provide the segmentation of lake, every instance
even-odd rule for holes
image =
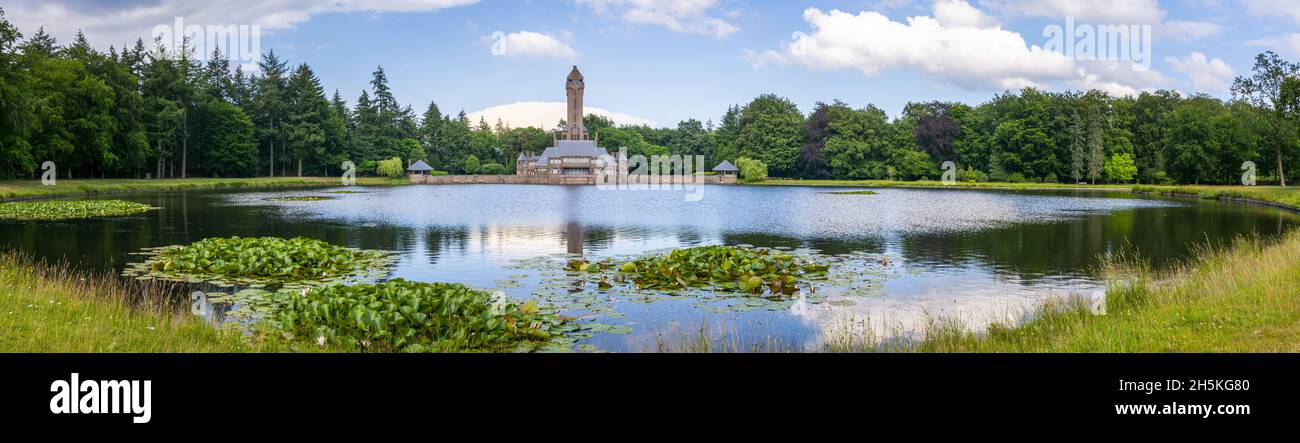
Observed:
[[[1104,287],[1096,272],[1103,255],[1133,250],[1157,267],[1168,267],[1188,259],[1197,246],[1247,235],[1276,236],[1297,226],[1300,216],[1271,208],[1231,203],[1140,197],[1125,192],[1085,191],[1010,191],[886,188],[873,195],[838,195],[846,188],[708,186],[699,201],[689,201],[682,192],[601,190],[591,186],[449,185],[445,186],[349,187],[357,193],[334,193],[344,188],[264,191],[195,191],[103,196],[155,205],[162,209],[135,217],[65,222],[0,222],[0,246],[89,268],[120,271],[143,248],[189,243],[214,236],[306,236],[352,247],[395,251],[401,255],[390,278],[461,283],[555,306],[561,314],[601,326],[578,336],[573,349],[620,351],[667,350],[704,330],[738,347],[814,348],[845,334],[906,339],[936,320],[955,321],[976,332],[994,321],[1015,322],[1050,298],[1092,293]],[[568,257],[629,259],[674,248],[719,244],[774,248],[831,262],[834,270],[829,281],[793,300],[766,300],[706,293],[653,294],[621,288],[600,291],[589,276],[568,274],[561,268]],[[285,196],[329,196],[331,200],[303,202],[268,201]]]

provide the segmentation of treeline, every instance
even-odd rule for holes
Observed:
[[[512,173],[519,152],[537,153],[552,144],[549,130],[469,121],[464,112],[445,116],[433,102],[420,115],[394,98],[382,67],[376,70],[368,88],[350,106],[336,89],[330,97],[308,64],[292,66],[271,52],[262,56],[257,74],[249,75],[216,50],[201,62],[189,48],[167,48],[156,42],[104,53],[94,50],[82,35],[63,47],[42,30],[26,39],[0,15],[0,178],[36,177],[40,163],[51,159],[66,177],[137,177],[338,175],[345,160],[355,161],[361,173],[394,172],[394,165],[422,159],[439,170],[457,174]],[[1251,74],[1235,80],[1232,100],[1162,90],[1119,99],[1098,91],[1053,93],[1031,88],[1001,94],[978,106],[948,102],[910,103],[896,119],[871,104],[858,109],[840,101],[819,104],[806,115],[788,99],[765,94],[742,106],[731,106],[718,121],[685,120],[673,127],[621,126],[593,114],[584,122],[605,147],[627,147],[630,154],[692,154],[705,156],[709,167],[721,161],[745,159],[746,171],[764,166],[773,178],[938,179],[945,161],[956,163],[960,180],[977,181],[1046,182],[1238,183],[1245,160],[1257,163],[1260,183],[1280,183],[1300,170],[1300,67],[1270,52],[1259,55]]]
[[[369,87],[350,106],[336,89],[330,97],[309,65],[291,66],[272,51],[262,56],[257,74],[247,74],[218,49],[201,62],[189,47],[168,48],[156,40],[150,48],[140,39],[131,48],[96,51],[80,32],[70,44],[61,45],[42,29],[27,39],[0,14],[0,178],[34,178],[42,162],[54,161],[60,177],[104,177],[165,178],[197,176],[228,177],[306,175],[338,175],[345,160],[354,161],[361,173],[375,173],[380,161],[399,157],[405,163],[424,158],[436,167],[456,173],[503,173],[512,171],[517,152],[537,152],[551,144],[551,136],[543,129],[490,127],[484,122],[472,126],[463,112],[454,117],[442,114],[433,102],[419,115],[395,99],[382,66],[375,71]]]

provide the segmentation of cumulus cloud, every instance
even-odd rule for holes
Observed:
[[[1300,24],[1300,2],[1293,0],[1239,0],[1249,13],[1256,16],[1288,16],[1294,20],[1297,24]]]
[[[964,0],[937,0],[933,7],[934,16],[941,26],[951,27],[995,28],[999,26],[997,21],[980,10],[972,6]]]
[[[654,25],[666,28],[674,32],[707,35],[719,38],[725,38],[740,31],[739,27],[716,16],[719,8],[720,0],[577,0],[578,4],[586,5],[598,14],[616,17],[629,23]]]
[[[962,0],[937,2],[935,14],[943,18],[924,16],[911,17],[902,22],[894,21],[879,13],[866,11],[855,14],[834,10],[827,12],[814,8],[805,9],[804,18],[811,28],[810,32],[796,32],[780,49],[760,52],[748,51],[747,56],[757,69],[772,63],[793,65],[822,70],[855,69],[870,77],[891,69],[915,69],[928,75],[946,80],[968,89],[1015,89],[1027,86],[1043,87],[1058,83],[1086,89],[1095,88],[1119,95],[1126,95],[1157,87],[1167,79],[1153,70],[1134,69],[1133,63],[1125,61],[1098,61],[1078,62],[1058,52],[1027,44],[1020,34],[1003,29],[968,10],[962,14],[950,13],[972,7]]]
[[[231,0],[198,2],[183,0],[120,1],[104,2],[89,0],[18,0],[5,2],[6,15],[28,36],[42,26],[62,42],[71,39],[79,29],[84,31],[91,43],[99,47],[131,45],[139,38],[150,42],[153,29],[158,25],[171,26],[176,17],[183,17],[186,25],[259,25],[264,32],[292,28],[319,14],[363,12],[370,13],[399,12],[429,12],[476,3],[480,0],[333,0],[326,2],[311,0]]]
[[[555,128],[560,120],[564,118],[567,110],[566,103],[562,102],[518,102],[510,104],[495,106],[468,114],[470,122],[477,122],[482,118],[493,125],[499,119],[512,127],[535,127],[549,130]],[[610,119],[620,125],[648,125],[652,127],[658,127],[657,123],[648,119],[595,107],[585,106],[584,111],[589,114],[596,114]]]
[[[1184,41],[1193,41],[1216,35],[1222,32],[1223,28],[1216,23],[1204,21],[1181,21],[1175,20],[1162,23],[1156,31],[1156,35],[1168,37]]]
[[[1050,17],[1058,18],[1073,17],[1079,20],[1099,23],[1135,25],[1146,24],[1155,24],[1161,21],[1166,13],[1159,6],[1157,0],[1096,0],[1090,1],[1068,0],[984,0],[982,3],[1009,16]]]
[[[1264,47],[1276,51],[1285,55],[1300,57],[1300,33],[1291,33],[1282,35],[1247,41],[1247,45]]]
[[[577,52],[568,44],[550,35],[528,31],[521,31],[507,34],[501,31],[496,31],[488,38],[491,42],[490,48],[492,55],[511,57],[521,56],[526,57],[543,57],[569,59],[577,57]]]
[[[1219,58],[1210,59],[1204,54],[1200,52],[1194,52],[1182,58],[1166,57],[1165,62],[1171,65],[1173,69],[1186,75],[1191,86],[1198,92],[1224,92],[1228,90],[1235,76],[1235,72],[1229,65]]]

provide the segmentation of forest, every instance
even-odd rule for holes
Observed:
[[[308,64],[292,65],[271,51],[262,55],[256,73],[245,72],[218,49],[200,59],[189,47],[167,48],[158,41],[98,52],[81,34],[65,45],[40,29],[27,38],[6,20],[0,9],[0,179],[36,178],[44,161],[54,161],[60,178],[163,178],[339,175],[344,161],[352,160],[361,174],[395,174],[395,168],[380,165],[424,160],[441,172],[453,174],[511,174],[520,152],[537,153],[552,143],[551,130],[531,127],[512,128],[502,122],[470,121],[463,110],[451,116],[431,102],[419,113],[395,98],[382,67],[377,67],[368,87],[350,104],[337,89],[329,92]],[[1163,90],[1116,98],[1100,91],[1051,92],[1033,88],[1003,92],[976,106],[941,101],[909,103],[896,118],[874,105],[854,106],[838,99],[818,104],[806,114],[788,99],[769,93],[726,109],[717,121],[682,120],[675,127],[621,126],[601,116],[588,115],[584,122],[606,148],[626,147],[630,154],[702,154],[710,166],[724,160],[765,167],[770,177],[910,180],[939,178],[943,161],[954,161],[961,180],[1004,182],[1238,184],[1244,161],[1256,162],[1259,183],[1283,184],[1300,172],[1300,65],[1271,52],[1259,54],[1251,71],[1233,82],[1231,99]]]

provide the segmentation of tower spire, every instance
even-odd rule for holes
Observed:
[[[566,84],[567,110],[566,117],[567,122],[566,129],[566,138],[569,140],[586,140],[586,131],[583,119],[584,115],[583,108],[584,106],[583,99],[585,91],[585,82],[583,76],[575,64],[567,79]]]

